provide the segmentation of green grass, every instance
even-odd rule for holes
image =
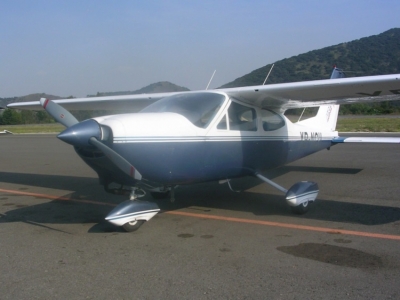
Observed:
[[[400,132],[400,116],[395,115],[381,116],[359,116],[348,115],[344,116],[339,116],[337,124],[336,130],[340,132]],[[288,115],[287,117],[293,122],[297,122],[299,116]],[[302,117],[302,121],[303,120],[313,116],[312,115],[307,115]]]
[[[338,120],[336,129],[340,132],[400,132],[400,118],[396,117],[359,117],[355,118],[349,117],[351,118],[339,118]]]
[[[40,124],[18,125],[0,125],[0,131],[7,130],[15,134],[37,133],[58,133],[65,129],[66,128],[62,125],[57,123],[54,123],[50,124]]]
[[[340,132],[400,132],[400,117],[353,117],[339,117],[337,124],[337,130]],[[56,123],[51,124],[43,124],[21,125],[0,125],[0,131],[7,130],[15,134],[32,133],[58,133],[65,129],[63,125]],[[297,122],[298,116],[290,117],[293,122]]]

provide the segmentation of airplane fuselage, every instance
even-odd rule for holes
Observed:
[[[107,138],[113,149],[132,164],[140,173],[146,181],[167,186],[233,178],[250,175],[280,166],[331,146],[336,132],[319,130],[294,124],[283,115],[274,112],[243,104],[222,94],[217,94],[220,96],[209,112],[190,120],[190,116],[173,112],[162,112],[144,111],[140,113],[109,116],[93,119],[103,127],[107,127],[113,134]],[[77,147],[78,154],[107,182],[114,181],[123,184],[133,184],[134,180],[123,173],[103,156],[84,155]],[[198,121],[195,126],[194,120]]]

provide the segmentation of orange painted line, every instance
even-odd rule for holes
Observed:
[[[400,240],[400,236],[396,235],[391,235],[367,232],[336,229],[293,224],[268,221],[257,220],[228,217],[193,213],[178,211],[164,211],[163,213],[182,216],[200,218],[224,221],[242,223],[270,226],[293,229],[322,232],[333,234],[340,234],[385,239],[396,240]],[[115,207],[115,204],[86,200],[75,199],[71,198],[54,196],[51,195],[34,193],[18,191],[14,190],[0,189],[0,192],[29,196],[37,197],[54,200],[59,200],[70,201],[93,204],[111,206]]]
[[[55,196],[44,194],[26,192],[18,191],[14,190],[0,189],[0,192],[29,196],[37,197],[42,198],[53,200],[57,200],[70,201],[85,203],[92,204],[110,206],[116,206],[115,204],[99,202],[98,201],[86,200],[76,199],[64,197]]]
[[[317,227],[302,225],[283,223],[257,220],[236,218],[211,215],[200,214],[192,213],[177,211],[168,211],[167,214],[171,214],[184,216],[191,217],[211,219],[216,220],[220,220],[232,222],[244,223],[261,225],[279,227],[294,229],[313,231],[323,232],[327,233],[351,235],[385,239],[400,240],[400,236],[366,232],[355,231]]]

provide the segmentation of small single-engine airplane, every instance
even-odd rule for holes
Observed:
[[[198,91],[55,100],[42,99],[38,102],[12,103],[9,108],[37,110],[43,109],[68,128],[58,135],[59,139],[74,146],[77,153],[99,176],[100,182],[109,193],[119,191],[110,187],[111,182],[130,187],[130,199],[120,204],[107,215],[106,220],[129,231],[134,231],[160,211],[156,203],[138,200],[147,190],[156,198],[167,197],[170,193],[173,200],[175,186],[210,181],[229,182],[233,177],[256,176],[285,194],[286,201],[295,213],[302,214],[308,210],[309,202],[315,201],[319,191],[316,182],[302,181],[287,189],[261,175],[263,171],[278,167],[339,143],[356,142],[400,143],[400,138],[343,138],[335,131],[340,103],[370,102],[400,100],[400,74],[349,78],[344,78],[343,71],[335,67],[330,79],[312,81]],[[139,113],[130,113],[97,117],[80,122],[68,111],[73,110],[114,110],[139,111]],[[293,123],[283,114],[287,109],[311,107],[319,106],[316,116]]]

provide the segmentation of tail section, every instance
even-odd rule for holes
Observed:
[[[335,131],[336,127],[339,110],[340,105],[324,105],[320,106],[316,116],[312,117],[303,121],[298,122],[298,124],[313,127],[318,127],[326,129],[326,130]],[[342,69],[340,69],[334,66],[330,79],[345,78],[345,74]]]
[[[346,77],[345,74],[342,69],[336,68],[338,67],[334,66],[330,79],[344,78]]]
[[[340,105],[324,105],[319,108],[317,115],[313,118],[315,118],[315,122],[313,122],[314,126],[321,127],[325,128],[331,131],[335,131],[336,127],[339,110]]]

